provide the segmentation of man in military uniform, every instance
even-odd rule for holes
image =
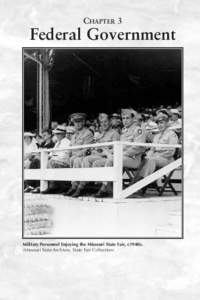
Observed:
[[[70,145],[73,146],[88,144],[94,143],[93,142],[93,134],[89,129],[85,127],[86,114],[82,113],[75,113],[71,115],[71,120],[74,124],[75,133],[72,136]],[[81,149],[75,149],[68,152],[68,156],[67,163],[69,167],[75,167],[76,165],[76,161],[83,161],[81,160],[85,157],[87,150],[88,149],[83,149],[79,148]],[[78,184],[77,182],[72,182],[71,188],[65,193],[63,194],[68,196],[70,195],[73,196],[73,195],[76,191]]]
[[[112,128],[119,132],[120,135],[121,133],[122,125],[121,116],[119,114],[115,113],[114,112],[111,116],[111,124]]]
[[[122,109],[122,120],[124,127],[122,131],[120,138],[121,141],[132,142],[136,142],[140,143],[145,142],[145,133],[138,124],[137,116],[137,112],[132,109]],[[132,168],[138,168],[141,162],[141,157],[144,151],[144,148],[140,146],[131,146],[125,145],[123,148],[123,167]],[[95,167],[100,167],[104,166],[108,167],[113,165],[113,156],[111,153],[108,158],[105,160],[99,160],[94,162],[93,165]],[[109,193],[109,187],[107,182],[104,182],[101,187],[97,194],[94,196],[99,197],[103,197],[108,195]]]
[[[153,173],[156,169],[156,168],[160,168],[165,166],[174,160],[174,156],[176,149],[177,148],[152,147],[147,153],[145,158],[145,162],[141,170],[140,169],[140,174],[139,179],[141,179]],[[169,128],[169,117],[166,113],[159,112],[156,118],[156,121],[158,125],[159,133],[158,133],[154,136],[153,143],[162,144],[178,144],[178,138],[175,132]]]
[[[92,167],[93,163],[98,161],[98,160],[106,162],[107,157],[109,152],[110,154],[112,150],[112,147],[104,146],[105,147],[101,147],[93,148],[90,155],[83,157],[78,157],[74,159],[73,163],[73,167],[77,168],[84,167],[82,168],[87,168]],[[120,139],[120,136],[118,132],[111,127],[111,122],[109,116],[106,114],[102,113],[99,115],[99,119],[101,131],[97,137],[96,142],[97,143],[104,143],[109,142],[116,141]],[[72,186],[73,190],[77,190],[72,195],[73,197],[77,197],[81,195],[87,182],[73,182]]]
[[[169,121],[169,123],[171,127],[176,126],[182,127],[180,126],[182,126],[182,122],[180,118],[180,114],[178,110],[179,109],[171,109],[170,112],[171,113],[171,117]]]
[[[56,141],[57,141],[54,147],[54,149],[63,150],[63,151],[53,151],[49,154],[47,168],[64,168],[68,166],[67,160],[68,158],[68,150],[64,150],[68,148],[70,144],[70,142],[66,137],[66,127],[62,125],[58,125],[53,131],[53,133],[56,137]],[[62,182],[54,181],[49,181],[48,188],[40,193],[43,193],[41,194],[56,193],[61,191],[65,188]]]

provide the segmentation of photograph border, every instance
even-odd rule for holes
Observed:
[[[184,47],[99,47],[43,47],[34,47],[22,47],[22,141],[21,139],[22,145],[22,203],[22,240],[37,239],[35,240],[42,239],[53,239],[78,240],[83,240],[87,239],[92,240],[92,239],[99,240],[101,239],[106,240],[110,239],[113,240],[128,240],[132,239],[137,240],[141,240],[141,239],[145,240],[154,239],[152,240],[164,239],[164,240],[168,239],[172,240],[173,239],[177,240],[178,239],[184,239]],[[182,118],[182,176],[182,184],[181,219],[181,237],[172,237],[168,236],[164,237],[131,237],[127,236],[121,237],[66,237],[44,237],[46,236],[40,237],[25,237],[24,234],[24,162],[23,164],[24,158],[24,141],[23,137],[24,133],[24,49],[66,49],[75,50],[94,49],[101,50],[114,49],[112,50],[119,49],[138,49],[177,49],[181,51],[181,96]]]

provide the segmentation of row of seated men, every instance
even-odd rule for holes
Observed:
[[[137,112],[132,109],[122,109],[121,115],[123,126],[121,133],[111,126],[111,121],[108,115],[103,113],[99,115],[100,129],[94,140],[94,135],[92,131],[85,126],[86,120],[86,114],[82,113],[75,113],[71,115],[71,120],[74,125],[74,132],[66,129],[66,127],[59,125],[52,131],[56,138],[54,149],[64,149],[70,146],[117,141],[135,142],[142,143],[146,142],[148,137],[147,132],[140,122],[138,116]],[[112,146],[105,146],[103,147],[95,147],[62,151],[52,151],[49,155],[47,168],[69,168],[109,167],[113,165],[113,150]],[[137,169],[137,180],[141,179],[152,173],[158,168],[162,167],[173,161],[176,148],[150,147],[147,152],[145,147],[133,145],[135,146],[123,146],[123,167],[128,168]],[[178,137],[174,130],[170,129],[169,116],[165,110],[158,112],[155,120],[157,124],[157,130],[151,141],[158,144],[178,144]],[[48,184],[48,189],[42,192],[42,194],[63,192],[65,196],[78,197],[84,194],[88,182],[80,182],[72,181],[67,190],[63,191],[64,188],[63,183],[50,181]],[[40,164],[40,158],[38,154],[33,153],[38,147],[32,143],[34,137],[29,133],[25,133],[25,155],[24,168],[38,168]],[[110,196],[112,191],[111,183],[103,182],[96,193],[92,196],[99,197],[103,197]],[[44,129],[43,136],[45,141],[41,147],[52,148],[52,141],[50,131]],[[26,182],[24,191],[39,192],[39,187],[33,187]]]

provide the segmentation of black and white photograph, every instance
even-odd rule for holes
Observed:
[[[183,168],[182,164],[183,118],[183,48],[32,48],[24,47],[22,51],[23,87],[23,135],[22,139],[23,149],[22,157],[23,181],[23,238],[119,238],[183,238]]]

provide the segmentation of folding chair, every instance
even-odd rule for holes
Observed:
[[[162,178],[161,182],[161,186],[158,186],[157,180],[144,188],[143,189],[143,193],[144,195],[148,188],[156,189],[158,192],[159,196],[162,196],[165,191],[171,191],[175,194],[173,195],[178,195],[178,193],[174,187],[174,186],[172,185],[176,183],[181,184],[182,180],[180,179],[176,179],[172,178],[172,177],[177,170],[182,170],[182,168],[178,168],[171,171],[168,175],[164,175]],[[181,157],[181,154],[180,149],[177,148],[175,152],[174,157],[175,160]],[[158,170],[159,168],[155,169]]]
[[[172,170],[168,175],[164,175],[162,181],[163,185],[160,187],[159,196],[163,195],[164,191],[167,191],[167,188],[169,191],[169,189],[176,195],[178,194],[176,190],[173,185],[174,184],[180,184],[182,183],[182,179],[181,178],[179,179],[172,178],[172,177],[174,174],[178,169],[174,169],[176,170]],[[179,168],[179,170],[182,170],[182,168]]]
[[[128,178],[124,178],[123,181],[124,186],[128,186],[131,185],[134,179],[136,171],[137,171],[137,169],[124,167],[123,170],[123,176],[126,175],[127,175]]]

